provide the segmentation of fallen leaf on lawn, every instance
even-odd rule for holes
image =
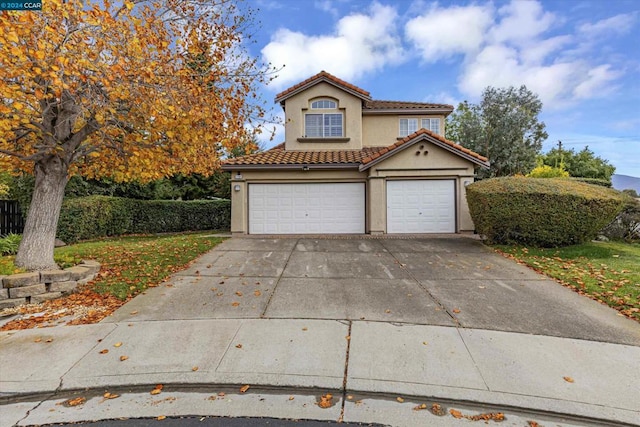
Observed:
[[[192,366],[192,371],[198,371],[199,367],[198,366],[194,366],[193,368]]]
[[[162,415],[161,415],[157,417],[157,420],[162,420],[166,419],[166,416]]]
[[[427,405],[424,403],[421,404],[413,408],[414,411],[418,411],[427,409]]]
[[[260,290],[256,290],[255,292],[254,290],[254,296],[259,297],[261,295],[261,291]]]
[[[453,312],[457,314],[461,312],[460,311],[459,309],[453,309]]]
[[[239,349],[241,349],[243,347],[242,344],[237,344],[235,347]]]
[[[245,385],[241,387],[240,390],[241,393],[245,393],[250,387],[250,385]]]
[[[107,392],[102,396],[106,399],[114,399],[119,397],[119,395],[118,394],[114,394],[109,392]]]
[[[454,409],[450,409],[450,411],[449,411],[452,416],[457,419],[461,419],[463,416],[461,412]]]
[[[233,302],[231,305],[234,307],[236,307],[240,305],[240,303],[238,302]]]
[[[114,344],[114,347],[120,347],[124,344],[122,342],[118,342]]]
[[[120,356],[120,361],[124,361],[128,359],[129,357],[125,355],[121,355],[123,356]]]
[[[70,407],[78,406],[83,404],[86,403],[86,398],[82,397],[78,397],[76,398],[67,400],[63,402],[63,406]]]
[[[401,397],[397,397],[396,399],[399,403],[403,403],[404,401],[405,400]]]
[[[104,349],[100,351],[99,354],[106,354],[110,351],[108,349]]]
[[[570,377],[566,376],[563,377],[563,378],[566,382],[573,383],[574,383],[574,379]]]
[[[238,291],[235,292],[236,295],[241,297],[242,296],[243,296],[242,292]]]
[[[444,416],[446,415],[446,411],[444,409],[441,405],[437,403],[433,403],[430,410],[431,413],[437,416]]]
[[[320,396],[320,402],[318,402],[318,406],[324,409],[331,407],[332,403],[332,398],[333,398],[332,394],[328,393],[327,394]]]

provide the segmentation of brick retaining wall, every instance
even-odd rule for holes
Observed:
[[[0,309],[8,308],[30,303],[40,303],[44,301],[57,298],[75,291],[78,286],[84,284],[93,279],[100,269],[100,264],[92,260],[84,260],[79,265],[62,270],[50,270],[16,274],[8,276],[0,276]]]

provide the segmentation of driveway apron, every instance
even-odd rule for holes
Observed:
[[[553,281],[497,254],[472,237],[452,236],[425,238],[263,238],[231,238],[197,260],[187,269],[155,288],[149,289],[114,313],[106,322],[155,320],[263,318],[360,320],[422,325],[433,325],[527,333],[635,345],[640,345],[640,326],[607,307],[577,294]]]

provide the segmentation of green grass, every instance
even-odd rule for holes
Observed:
[[[528,248],[520,246],[494,246],[496,250],[556,280],[580,293],[611,306],[630,318],[640,321],[640,243],[604,242],[590,242],[584,244],[558,248]]]
[[[100,273],[94,282],[95,291],[102,294],[110,294],[124,300],[152,286],[159,284],[172,273],[180,270],[192,260],[211,249],[224,240],[209,233],[194,233],[192,234],[172,234],[157,236],[131,236],[80,243],[55,249],[54,256],[55,261],[63,267],[77,264],[81,259],[94,259],[103,264]],[[19,271],[13,263],[14,256],[5,256],[0,258],[0,274],[11,274]]]

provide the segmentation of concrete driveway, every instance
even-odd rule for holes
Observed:
[[[617,314],[614,310],[579,295],[540,275],[493,252],[477,240],[466,236],[425,238],[329,238],[323,239],[301,238],[263,239],[253,238],[231,238],[200,258],[190,267],[157,288],[150,289],[127,304],[105,321],[122,322],[133,320],[228,319],[249,318],[364,320],[407,324],[448,326],[516,332],[636,345],[640,345],[640,329],[636,323]]]

